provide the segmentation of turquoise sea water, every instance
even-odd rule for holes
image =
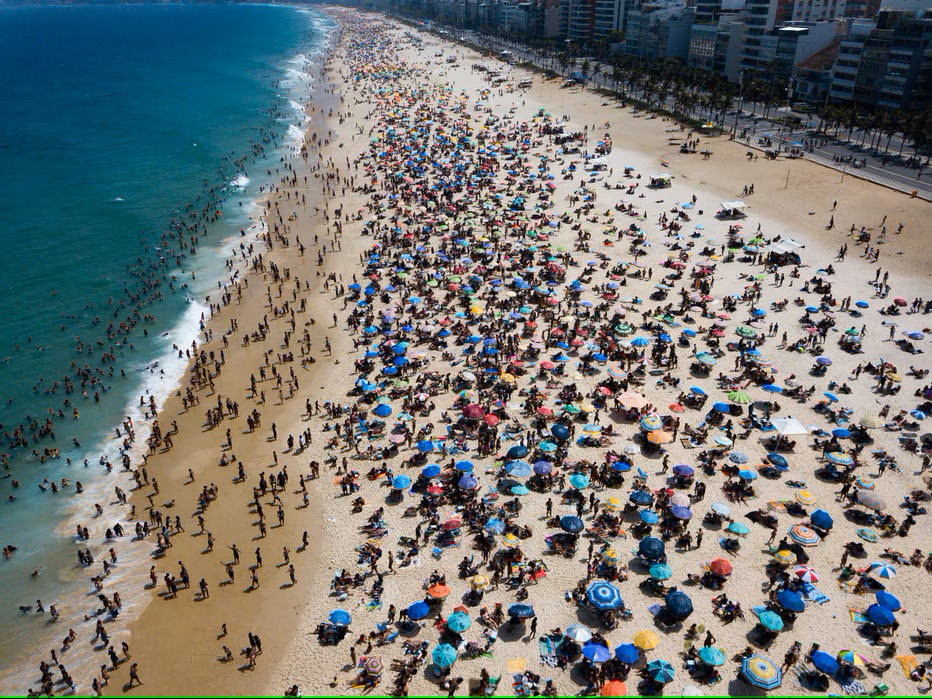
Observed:
[[[100,562],[106,523],[93,520],[93,502],[111,503],[120,465],[115,429],[144,390],[165,396],[183,368],[171,345],[187,346],[196,336],[205,297],[223,276],[225,256],[249,226],[255,197],[284,150],[293,146],[304,127],[300,103],[311,97],[313,86],[303,68],[321,49],[330,21],[316,12],[281,5],[151,5],[0,8],[0,431],[3,466],[0,481],[0,544],[19,548],[12,558],[0,561],[0,693],[24,690],[24,678],[38,678],[36,651],[59,646],[75,615],[95,606],[87,581],[89,570],[78,567],[72,532],[77,521],[92,526],[91,550]],[[65,655],[69,671],[79,679],[79,667],[106,661],[86,640]],[[58,603],[63,621],[50,625],[47,615],[19,613],[19,604]],[[70,489],[54,494],[38,485],[63,478],[82,481],[87,492],[79,497]],[[196,256],[178,246],[180,230],[199,239]],[[193,212],[222,210],[218,221],[193,220]],[[120,571],[128,575],[132,557],[121,555]],[[114,475],[108,476],[100,457],[114,461]],[[46,450],[60,450],[59,458],[41,458]],[[47,418],[54,436],[41,433]],[[135,601],[126,599],[129,614]]]

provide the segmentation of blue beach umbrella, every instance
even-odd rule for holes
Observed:
[[[441,473],[441,467],[437,464],[429,464],[422,469],[421,474],[424,478],[433,478],[437,476]]]
[[[508,616],[518,619],[531,618],[537,615],[533,608],[532,605],[524,603],[513,603],[508,608]]]
[[[402,490],[409,487],[412,481],[410,477],[406,475],[398,475],[393,479],[392,484],[392,488],[398,490]]]
[[[612,584],[603,580],[596,580],[591,583],[587,589],[586,595],[589,602],[598,610],[613,610],[618,609],[624,606],[620,590]]]
[[[780,386],[775,384],[764,384],[761,388],[765,391],[773,393],[782,393],[784,389]]]
[[[486,523],[484,527],[485,531],[494,534],[501,534],[505,531],[506,525],[504,521],[498,518],[490,518]]]
[[[675,673],[674,667],[665,660],[659,659],[653,661],[648,664],[647,669],[652,679],[656,682],[664,684],[673,680]]]
[[[580,489],[585,488],[589,483],[589,478],[582,474],[573,474],[568,479],[570,484],[573,488]]]
[[[699,659],[706,664],[712,666],[722,666],[726,661],[726,656],[722,650],[713,646],[706,646],[698,651]]]
[[[630,665],[635,663],[639,660],[641,653],[639,649],[632,643],[625,643],[615,647],[615,656],[619,661]]]
[[[448,617],[446,622],[447,628],[456,633],[461,633],[467,630],[472,624],[472,620],[469,615],[462,612],[454,612]]]
[[[657,563],[650,565],[649,574],[652,578],[659,580],[664,580],[669,579],[672,575],[672,568],[666,564]]]
[[[898,611],[901,607],[900,600],[894,595],[884,590],[880,590],[876,592],[875,596],[877,604],[891,611]]]
[[[519,459],[524,457],[527,455],[528,451],[527,447],[521,444],[511,446],[506,455],[510,459]]]
[[[612,656],[611,651],[605,646],[599,643],[591,641],[587,641],[582,648],[582,654],[588,659],[593,662],[598,663],[608,661]]]
[[[452,666],[455,662],[457,658],[457,652],[455,648],[449,644],[444,643],[437,646],[432,653],[432,660],[439,668],[447,668]]]
[[[756,653],[742,660],[741,672],[747,681],[754,686],[766,690],[778,688],[782,682],[782,671],[773,661]]]
[[[818,670],[832,676],[838,672],[839,664],[837,660],[830,654],[824,650],[818,649],[811,654],[810,661]]]
[[[693,610],[693,605],[690,598],[686,594],[679,590],[674,590],[667,594],[665,601],[666,608],[672,617],[680,621],[684,620],[690,616]]]
[[[639,516],[642,522],[649,524],[655,524],[660,521],[659,515],[655,512],[646,509],[641,511]]]
[[[346,626],[350,625],[352,618],[348,611],[341,609],[334,609],[329,615],[330,622],[337,625]]]
[[[380,417],[388,417],[392,412],[392,408],[389,404],[385,403],[379,403],[373,410],[374,414]]]
[[[779,591],[776,597],[777,601],[783,608],[792,612],[801,612],[805,610],[805,602],[801,594],[790,589],[784,588]]]
[[[504,470],[510,475],[516,478],[526,478],[534,473],[533,467],[525,461],[521,460],[515,460],[507,463]]]
[[[733,451],[729,453],[729,459],[732,463],[740,465],[747,463],[748,459],[747,455],[742,452],[738,451]]]
[[[713,410],[720,413],[727,413],[730,411],[730,407],[728,403],[722,402],[715,402],[712,407]]]
[[[466,460],[461,460],[456,462],[454,467],[458,471],[462,473],[471,473],[474,469],[474,465],[472,461]]]
[[[430,612],[430,607],[425,601],[418,601],[408,606],[407,613],[408,618],[417,621],[426,618]]]
[[[779,631],[783,629],[784,623],[780,616],[774,612],[769,610],[764,610],[759,616],[759,623],[766,629],[772,631]]]
[[[651,505],[653,502],[653,497],[649,492],[642,490],[633,491],[629,496],[629,500],[636,505]]]
[[[828,530],[832,528],[834,522],[832,516],[825,509],[817,509],[811,513],[810,520],[813,525],[822,529]]]
[[[553,468],[553,464],[551,462],[544,460],[539,460],[534,463],[533,468],[534,473],[541,476],[546,475],[552,472]]]
[[[470,474],[466,474],[459,479],[458,483],[458,487],[464,490],[472,490],[478,487],[478,481],[475,477]]]
[[[428,453],[434,450],[435,446],[431,440],[421,440],[416,445],[418,450],[422,453]]]
[[[768,452],[767,457],[768,461],[778,468],[788,468],[788,462],[784,456],[775,452]]]
[[[870,621],[879,626],[891,626],[895,621],[895,616],[889,608],[878,603],[876,603],[869,606],[866,612],[866,616]]]
[[[584,529],[584,523],[582,519],[573,515],[566,515],[560,518],[560,528],[567,532],[575,534],[578,533]]]

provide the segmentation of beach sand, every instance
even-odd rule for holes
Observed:
[[[541,109],[570,117],[566,132],[589,128],[589,150],[604,132],[613,139],[606,170],[592,186],[598,197],[591,216],[628,201],[644,216],[635,218],[612,211],[617,227],[638,223],[652,243],[640,264],[652,264],[654,279],[629,278],[623,294],[646,298],[668,270],[658,266],[669,254],[657,217],[695,196],[683,234],[705,225],[689,263],[708,237],[724,245],[728,225],[713,218],[720,201],[740,197],[744,185],[755,185],[743,231],[794,238],[805,244],[800,279],[779,288],[764,280],[760,307],[789,298],[788,310],[766,316],[794,341],[801,335],[798,285],[829,264],[844,242],[851,248],[830,279],[835,298],[867,299],[872,307],[853,321],[839,313],[838,327],[867,324],[863,355],[845,355],[830,334],[824,351],[835,360],[826,378],[809,377],[812,355],[778,350],[779,334],[764,346],[783,380],[794,372],[804,386],[817,385],[816,397],[803,404],[777,395],[782,416],[795,415],[807,426],[827,424],[811,409],[830,379],[850,381],[852,393],[841,398],[856,419],[891,403],[891,416],[922,401],[910,397],[924,382],[904,375],[909,364],[925,365],[888,342],[878,310],[895,296],[921,298],[929,283],[928,204],[805,161],[747,160],[745,147],[724,137],[698,136],[713,156],[682,155],[670,144],[669,122],[634,113],[588,90],[559,88],[560,84],[499,63],[509,81],[496,89],[471,64],[499,62],[422,32],[420,50],[405,37],[411,29],[380,18],[336,10],[333,14],[352,24],[325,67],[336,115],[312,111],[308,159],[292,161],[297,180],[268,201],[282,213],[281,236],[271,233],[272,249],[257,241],[265,271],[245,270],[246,289],[210,321],[214,339],[198,348],[226,354],[213,388],[196,392],[200,404],[185,411],[179,395],[160,408],[160,424],[179,423],[172,450],[149,456],[146,470],[160,482],[154,506],[168,516],[180,515],[186,531],[172,537],[172,547],[153,562],[159,577],[150,606],[129,628],[132,657],[143,683],[133,694],[279,694],[296,683],[304,694],[358,693],[348,686],[356,672],[346,672],[351,642],[385,619],[389,603],[401,609],[423,597],[422,584],[436,568],[454,589],[442,612],[446,617],[470,584],[457,578],[456,565],[470,550],[471,535],[436,559],[424,545],[418,563],[385,575],[381,610],[368,611],[362,587],[341,602],[331,596],[330,579],[341,569],[362,573],[354,548],[366,540],[358,530],[389,493],[382,480],[359,479],[364,510],[353,515],[327,461],[325,413],[308,417],[304,401],[351,403],[356,352],[343,299],[323,282],[330,273],[344,286],[361,273],[360,256],[374,241],[362,228],[373,215],[365,209],[361,220],[344,220],[370,203],[369,195],[346,186],[339,178],[363,174],[347,166],[366,150],[385,108],[372,104],[375,78],[351,81],[352,42],[367,25],[394,38],[395,59],[424,72],[399,76],[390,89],[407,90],[414,81],[429,85],[423,102],[431,105],[438,83],[469,94],[464,113],[478,133],[489,114],[527,122]],[[696,610],[687,622],[705,624],[729,658],[743,649],[755,621],[750,607],[764,603],[767,530],[746,520],[743,512],[795,494],[785,479],[803,480],[818,503],[835,514],[835,530],[820,546],[807,549],[829,601],[808,607],[765,653],[779,663],[792,641],[819,642],[832,653],[847,647],[879,661],[880,649],[867,644],[849,618],[849,607],[865,608],[874,596],[854,596],[837,587],[832,571],[857,526],[843,519],[833,484],[815,478],[816,456],[800,439],[784,480],[757,479],[758,499],[732,506],[733,517],[751,526],[738,555],[728,556],[718,545],[719,531],[706,531],[701,548],[682,553],[669,550],[674,583],[690,595]],[[586,538],[574,560],[546,555],[544,494],[525,495],[519,521],[535,531],[521,546],[526,557],[546,560],[549,574],[527,590],[543,635],[551,629],[593,619],[563,597],[586,572]],[[505,673],[497,694],[514,694],[505,662],[526,657],[528,669],[554,681],[561,695],[580,692],[580,674],[540,665],[537,644],[520,628],[492,645],[492,657],[458,661],[451,674],[476,681],[483,666],[494,676]],[[897,565],[898,575],[887,587],[905,602],[895,640],[906,654],[911,633],[931,609],[924,569]],[[897,434],[873,429],[876,445],[897,456],[902,470],[876,478],[876,490],[899,520],[906,514],[894,506],[913,488],[921,487],[920,458],[897,447]],[[725,626],[712,612],[713,591],[681,583],[688,573],[701,573],[703,562],[724,554],[736,567],[723,592],[743,605],[746,618]],[[646,574],[632,563],[630,578],[619,586],[633,617],[605,635],[614,645],[629,641],[636,630],[654,627],[648,605],[662,601],[637,589]],[[848,380],[856,364],[883,356],[905,376],[899,396],[878,396],[866,376]],[[288,482],[280,496],[286,520],[279,528],[271,495],[261,497],[269,532],[261,538],[252,495],[260,474],[276,474],[287,466]],[[399,536],[412,536],[420,517],[401,517],[420,496],[407,494],[402,504],[385,504],[383,549],[396,551]],[[683,631],[666,634],[647,659],[666,658],[677,670],[665,693],[678,694],[693,682],[682,668]],[[322,646],[311,632],[338,606],[354,615],[350,633],[339,646]],[[602,246],[605,215],[596,223],[581,222],[592,234],[592,253],[572,253],[585,261],[602,251],[613,260],[630,260],[626,240]],[[717,264],[715,298],[744,291],[749,264]],[[867,263],[847,229],[867,227],[875,244],[884,218],[888,229],[878,263]],[[888,545],[908,554],[926,543],[921,522],[907,535],[868,545],[868,564]],[[199,491],[214,482],[220,490],[203,515],[216,542],[209,553],[194,516]],[[722,473],[706,479],[708,490],[688,528],[695,534],[711,502],[724,499]],[[749,693],[730,659],[708,694]],[[664,414],[678,394],[648,378],[639,390]],[[386,666],[378,694],[391,690],[390,660],[403,659],[402,638],[375,650]],[[893,662],[882,678],[867,674],[865,687],[882,680],[897,694],[916,691]],[[207,430],[205,412],[228,397],[239,404],[239,414]],[[190,572],[192,587],[166,599],[163,573],[178,574],[180,560]],[[663,486],[659,456],[633,456],[652,490]],[[573,210],[567,199],[582,175],[554,180],[555,212]],[[874,298],[870,282],[877,267],[890,271],[892,290],[886,302]],[[490,484],[499,459],[470,454],[481,484]],[[696,465],[697,452],[676,441],[665,446],[671,462]],[[604,188],[604,182],[638,183],[622,174],[626,166],[643,175],[635,196]],[[411,694],[438,694],[436,680],[422,670],[409,681]],[[244,669],[248,632],[260,635],[262,650],[253,669]],[[611,449],[619,449],[638,431],[637,424],[617,422]],[[576,233],[568,225],[553,230],[550,243],[572,251]],[[716,400],[726,400],[713,381],[716,371],[731,372],[731,352],[702,384]],[[568,459],[601,462],[605,450],[570,446]],[[663,170],[673,176],[671,188],[646,191],[647,177]],[[418,346],[434,371],[457,373],[437,352]],[[307,482],[309,505],[304,508],[298,480],[318,461],[321,477]],[[766,453],[754,435],[740,444],[754,466]],[[482,606],[515,601],[504,585],[486,593]],[[233,544],[242,552],[233,584],[223,585]],[[248,591],[255,547],[261,547],[260,587]],[[401,466],[414,452],[404,445],[390,468],[416,476],[418,470]],[[363,474],[380,462],[355,461],[351,451],[333,450]],[[925,318],[903,314],[896,330],[923,329]],[[451,391],[436,396],[432,421],[457,398]],[[129,663],[123,663],[110,680],[110,694],[125,685]],[[309,429],[314,443],[288,450],[286,440]],[[627,561],[637,541],[630,535],[612,543]],[[788,672],[776,694],[805,693]],[[301,366],[301,336],[307,331],[314,363]],[[269,329],[264,339],[241,343],[266,317]],[[600,501],[614,494],[626,500],[631,472],[622,489],[598,491]],[[281,549],[288,546],[297,582],[291,585]],[[244,419],[254,409],[261,412],[261,425],[250,433]],[[604,373],[578,380],[584,394],[605,377]],[[265,402],[248,389],[263,366],[269,378],[256,384]],[[147,505],[148,486],[132,495],[139,512]],[[429,619],[415,640],[439,638]],[[199,579],[209,583],[210,598],[195,601]],[[285,198],[285,190],[307,195],[306,207]],[[699,424],[706,411],[681,414],[684,423]],[[746,312],[736,311],[726,330],[729,339]],[[677,374],[690,386],[685,348]],[[336,209],[343,209],[342,233],[334,243]],[[797,520],[781,513],[779,538]],[[554,163],[554,173],[583,156],[574,154]],[[867,450],[859,473],[877,472]],[[273,280],[272,263],[291,275],[280,283]],[[234,483],[238,461],[245,465],[246,483]],[[575,513],[553,495],[557,515]],[[223,644],[233,650],[232,662],[219,662]],[[481,109],[475,109],[478,90],[490,88]],[[517,417],[522,398],[515,394],[508,411]],[[527,90],[511,87],[527,76],[535,85]],[[289,398],[291,367],[300,385]],[[294,352],[294,362],[278,361],[282,352]],[[283,378],[281,400],[272,368]],[[533,153],[557,150],[544,141]],[[463,636],[478,640],[478,623]],[[310,544],[299,551],[305,530]],[[627,316],[637,326],[640,311]],[[224,447],[229,427],[233,446]],[[453,308],[432,312],[438,319]],[[234,463],[219,466],[223,454]]]

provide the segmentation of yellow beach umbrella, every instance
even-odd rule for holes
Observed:
[[[649,629],[645,629],[635,633],[633,639],[633,644],[638,648],[642,650],[650,650],[657,647],[659,644],[659,638],[655,632]]]

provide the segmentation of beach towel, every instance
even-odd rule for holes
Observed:
[[[514,658],[506,660],[506,670],[510,673],[523,673],[526,668],[527,662],[526,658]]]
[[[854,695],[860,695],[865,694],[867,690],[862,683],[856,680],[852,680],[846,684],[841,684],[841,687],[845,694]]]
[[[803,582],[803,595],[806,600],[818,604],[823,604],[830,601],[830,597],[819,590],[811,583],[807,582]]]
[[[918,661],[915,655],[899,655],[894,658],[900,663],[904,676],[908,679],[912,671],[918,667]]]
[[[859,624],[868,623],[869,619],[859,610],[855,608],[849,608],[849,615],[852,622]]]

